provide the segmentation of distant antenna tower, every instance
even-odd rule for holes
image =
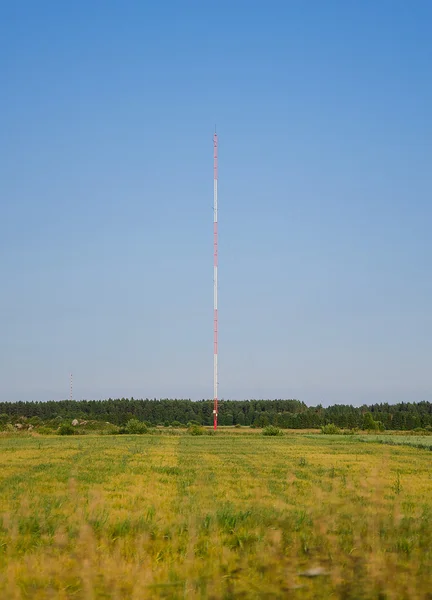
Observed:
[[[214,144],[214,408],[213,412],[214,420],[214,430],[217,430],[218,414],[218,138],[215,131],[213,140]]]
[[[73,396],[73,375],[71,372],[70,377],[70,399],[72,402]]]

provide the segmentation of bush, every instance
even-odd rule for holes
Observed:
[[[130,419],[127,423],[125,428],[127,433],[130,434],[143,434],[147,433],[148,430],[146,425],[142,422],[137,419]]]
[[[235,426],[235,428],[241,428],[241,426],[238,422]]]
[[[188,433],[192,435],[203,435],[205,431],[203,427],[199,425],[193,424],[188,427]]]
[[[180,422],[176,420],[171,423],[171,426],[175,428],[179,428],[183,427],[183,424]]]
[[[282,430],[274,426],[270,425],[264,428],[262,432],[262,435],[267,436],[282,436],[283,434]]]
[[[103,435],[113,435],[118,433],[120,428],[117,426],[113,424],[110,424],[110,426],[108,426],[100,432],[102,436]]]
[[[333,435],[342,433],[341,432],[341,431],[337,426],[332,423],[330,423],[321,427],[321,433],[324,434]]]
[[[41,435],[50,435],[54,434],[54,430],[51,428],[44,426],[39,426],[36,431]]]
[[[74,435],[75,433],[75,431],[72,425],[66,424],[62,424],[57,431],[58,435]]]

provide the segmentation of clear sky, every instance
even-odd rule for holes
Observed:
[[[298,398],[310,404],[432,400],[432,205],[432,3],[427,0],[299,1],[87,1],[2,1],[0,8],[0,401],[60,399],[69,396],[69,371],[74,373],[74,397],[212,397],[213,368],[213,202],[212,137],[215,123],[220,137],[219,221],[220,397],[225,398]]]

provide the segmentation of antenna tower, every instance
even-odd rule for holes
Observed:
[[[73,376],[71,372],[70,377],[70,399],[72,402],[73,396]]]
[[[214,408],[213,412],[214,420],[214,430],[217,430],[218,410],[218,138],[215,131],[213,139],[214,147]]]

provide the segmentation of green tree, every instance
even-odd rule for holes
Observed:
[[[377,421],[374,420],[372,415],[370,412],[366,412],[363,417],[363,429],[366,430],[371,431],[375,431],[379,430],[379,426]]]

